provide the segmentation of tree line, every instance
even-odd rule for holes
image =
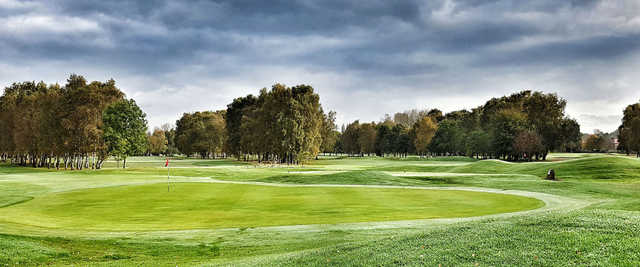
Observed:
[[[508,160],[545,160],[549,151],[574,151],[580,148],[581,140],[580,126],[575,120],[565,116],[566,101],[555,94],[547,94],[540,92],[522,91],[511,95],[492,99],[481,106],[470,110],[459,110],[444,114],[437,109],[419,111],[415,110],[395,114],[393,118],[387,115],[380,122],[361,123],[357,120],[347,125],[342,132],[340,148],[343,152],[354,155],[374,154],[380,156],[390,155],[401,156],[412,154],[437,156],[452,155],[482,158],[498,158]]]
[[[197,155],[203,158],[211,158],[232,156],[240,159],[295,164],[317,157],[319,153],[344,153],[355,156],[370,155],[404,157],[411,154],[423,156],[443,156],[450,155],[521,160],[545,159],[549,151],[574,151],[580,148],[581,140],[580,127],[577,122],[564,114],[566,101],[555,94],[527,91],[488,100],[485,104],[470,110],[459,110],[444,114],[438,109],[405,111],[386,116],[378,122],[361,122],[357,120],[344,126],[338,131],[335,112],[324,112],[318,95],[310,85],[287,86],[280,84],[261,89],[258,95],[251,94],[234,99],[225,110],[185,113],[172,127],[166,124],[147,133],[146,116],[133,100],[127,100],[113,80],[88,83],[82,76],[71,75],[64,86],[31,82],[15,83],[8,87],[0,98],[0,158],[22,165],[75,169],[100,168],[107,157],[112,156],[123,161],[124,168],[127,156],[140,154],[159,155],[183,154],[189,156]],[[640,131],[640,119],[621,125],[621,133],[631,133],[636,122]],[[639,114],[640,107],[630,107],[628,113]],[[630,148],[636,143],[628,142]]]
[[[145,115],[133,100],[126,99],[124,93],[117,88],[114,79],[103,82],[98,81],[88,82],[83,76],[71,74],[65,85],[53,84],[48,85],[43,82],[25,82],[15,83],[5,88],[0,100],[0,159],[22,166],[80,169],[87,168],[100,169],[105,159],[111,155],[124,160],[130,155],[144,152],[147,140],[145,136],[147,125]]]

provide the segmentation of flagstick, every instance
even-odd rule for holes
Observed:
[[[171,191],[170,190],[170,184],[169,180],[170,174],[169,175],[170,168],[168,164],[167,165],[168,174],[167,178],[168,176],[167,181],[167,192]],[[168,158],[167,161],[168,163]]]

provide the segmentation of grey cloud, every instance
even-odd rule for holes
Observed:
[[[507,51],[500,51],[493,55],[478,59],[474,64],[478,66],[495,65],[507,66],[505,65],[541,64],[551,65],[556,64],[572,64],[586,61],[601,60],[608,61],[620,59],[621,57],[637,53],[640,49],[640,34],[633,33],[622,36],[599,36],[576,40],[556,41],[534,46],[511,52]]]

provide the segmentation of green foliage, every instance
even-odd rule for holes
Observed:
[[[185,113],[176,123],[175,137],[176,147],[183,153],[188,156],[197,153],[203,158],[207,158],[223,151],[227,136],[225,117],[224,111],[210,112],[212,111],[204,111],[206,112]]]
[[[146,135],[147,127],[146,115],[137,105],[133,99],[129,100],[122,100],[111,105],[103,112],[104,134],[104,139],[110,153],[125,161],[124,168],[126,165],[126,157],[133,155],[140,155],[146,151],[147,143],[147,139]]]
[[[447,153],[457,155],[461,154],[465,151],[464,142],[464,134],[463,130],[460,126],[459,121],[450,119],[445,119],[439,124],[436,132],[433,138],[429,144],[429,151],[439,154],[445,154]]]
[[[235,99],[228,107],[226,114],[229,137],[228,151],[238,157],[256,156],[261,161],[277,161],[283,163],[299,163],[316,157],[323,147],[323,134],[326,140],[324,144],[327,147],[331,145],[330,134],[335,127],[332,123],[331,115],[325,116],[319,101],[319,97],[311,86],[301,85],[290,87],[280,84],[274,84],[270,90],[263,88],[257,98],[250,95],[244,98]]]
[[[490,151],[491,147],[491,139],[488,133],[484,131],[480,130],[475,130],[468,134],[466,142],[466,153],[467,155],[479,157],[481,155],[486,155]]]
[[[560,150],[567,152],[575,152],[579,150],[581,142],[582,135],[580,131],[580,126],[575,119],[568,118],[564,118],[561,122],[559,130],[560,132],[561,144],[560,144],[563,148]]]

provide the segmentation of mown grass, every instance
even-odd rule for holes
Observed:
[[[345,184],[486,187],[540,192],[569,197],[594,203],[582,209],[458,223],[454,224],[377,229],[319,228],[312,230],[264,230],[247,226],[227,231],[204,230],[200,231],[91,232],[38,227],[35,216],[30,222],[0,222],[0,261],[0,265],[10,266],[73,265],[169,266],[206,265],[361,265],[439,265],[446,266],[525,265],[548,266],[584,265],[635,266],[640,265],[640,160],[618,155],[586,154],[559,154],[550,156],[550,161],[541,163],[507,163],[499,161],[478,161],[466,158],[424,158],[412,157],[404,159],[358,158],[321,159],[301,167],[257,165],[231,160],[171,160],[172,182],[195,182],[206,179],[303,184]],[[116,162],[107,162],[104,170],[62,171],[12,167],[0,164],[0,207],[0,214],[4,217],[21,206],[33,205],[49,197],[89,190],[107,191],[111,188],[157,188],[166,190],[166,174],[163,158],[129,159],[127,170],[116,168]],[[555,169],[559,181],[542,180],[549,168]],[[395,208],[402,210],[403,205],[390,203]],[[94,217],[103,215],[96,211]]]
[[[277,265],[304,266],[348,265],[363,266],[477,266],[571,266],[575,265],[594,266],[636,266],[640,264],[640,218],[637,213],[598,211],[573,212],[562,214],[551,214],[539,217],[524,217],[502,220],[492,220],[454,225],[424,232],[420,234],[400,235],[372,242],[356,242],[338,245],[313,251],[303,252],[291,257],[276,258],[268,264]]]
[[[504,194],[463,191],[435,190],[416,190],[376,188],[307,187],[301,188],[251,185],[225,184],[175,183],[171,192],[167,192],[167,185],[159,184],[109,187],[74,191],[46,195],[23,204],[5,208],[0,220],[49,228],[60,228],[72,230],[128,231],[236,228],[248,227],[344,223],[378,221],[467,217],[518,211],[539,208],[545,204],[536,199]]]

